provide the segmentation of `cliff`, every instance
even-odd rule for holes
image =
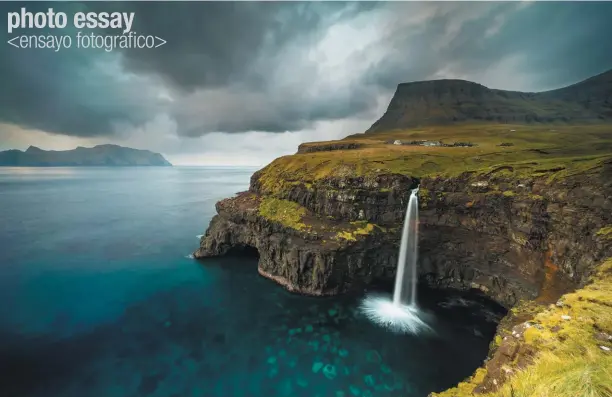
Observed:
[[[218,214],[213,220],[195,257],[225,254],[232,249],[254,246],[260,254],[259,269],[261,273],[280,282],[292,291],[317,295],[333,294],[360,287],[377,279],[391,279],[395,271],[401,226],[410,189],[420,183],[420,220],[421,224],[420,269],[422,277],[435,286],[466,288],[477,287],[499,302],[509,307],[522,299],[534,299],[547,294],[549,302],[576,286],[584,284],[597,264],[612,253],[609,247],[597,238],[597,232],[612,223],[612,186],[609,181],[612,176],[612,155],[587,161],[584,170],[543,170],[541,175],[495,167],[477,172],[463,172],[453,177],[425,176],[418,178],[396,174],[372,176],[334,176],[312,181],[298,180],[283,181],[271,168],[275,163],[253,175],[250,190],[216,204]]]
[[[58,151],[47,151],[31,146],[25,151],[11,150],[0,152],[0,166],[28,166],[32,167],[67,166],[172,166],[161,154],[152,152],[147,150],[141,150],[107,144],[109,145],[98,145],[92,148],[78,147],[74,150]]]
[[[491,89],[479,84],[462,80],[441,80],[414,82],[399,84],[385,114],[371,126],[367,133],[432,125],[441,125],[465,122],[473,123],[477,122],[515,124],[545,123],[566,124],[612,123],[612,70],[565,88],[539,93],[528,93]]]
[[[378,280],[394,279],[400,231],[411,188],[420,185],[420,282],[444,288],[478,289],[511,310],[501,323],[486,362],[472,378],[441,395],[459,397],[477,394],[507,396],[520,389],[523,396],[537,395],[532,387],[555,387],[556,382],[583,372],[594,388],[609,387],[604,373],[591,367],[610,362],[608,349],[612,348],[611,281],[608,258],[612,258],[612,133],[608,124],[561,125],[477,123],[473,124],[438,125],[354,135],[339,141],[302,144],[296,154],[279,158],[252,176],[249,190],[217,203],[217,212],[194,255],[199,258],[226,254],[234,250],[253,248],[259,252],[259,273],[298,293],[326,295],[357,289]],[[563,362],[558,373],[547,373],[556,360]],[[571,388],[557,396],[582,395]],[[525,376],[524,368],[536,371]]]

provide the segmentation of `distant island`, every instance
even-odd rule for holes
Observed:
[[[95,146],[91,148],[79,147],[73,150],[57,151],[49,151],[43,150],[34,146],[30,146],[26,151],[14,150],[9,150],[0,152],[0,166],[54,167],[55,166],[173,166],[160,154],[149,151],[130,148],[109,144]]]

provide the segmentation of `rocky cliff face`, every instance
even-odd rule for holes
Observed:
[[[423,253],[421,264],[422,271],[433,284],[460,287],[478,287],[499,302],[512,307],[519,299],[539,299],[550,302],[574,287],[584,284],[597,264],[612,253],[608,240],[598,238],[597,232],[612,221],[610,216],[612,184],[605,179],[612,174],[612,162],[608,162],[600,169],[601,173],[588,177],[584,175],[551,182],[544,178],[515,178],[504,176],[487,175],[473,176],[465,174],[455,179],[436,178],[423,180],[423,186],[428,190],[421,213],[422,228],[421,249]]]
[[[264,276],[272,279],[281,284],[291,291],[312,295],[328,295],[340,293],[366,284],[377,278],[391,279],[395,272],[394,259],[397,254],[395,245],[397,239],[394,232],[390,239],[381,229],[361,223],[353,224],[334,221],[305,209],[308,226],[301,230],[272,220],[261,214],[260,207],[265,198],[253,192],[244,192],[233,198],[223,200],[217,204],[218,215],[214,217],[206,233],[202,239],[200,247],[193,255],[197,258],[227,254],[232,250],[250,247],[256,248],[259,254],[258,271]],[[340,204],[327,207],[330,212],[344,208]],[[310,203],[316,207],[326,204],[317,204],[315,200]]]
[[[384,115],[371,126],[368,133],[423,126],[451,124],[459,122],[487,122],[523,124],[530,123],[593,123],[612,122],[612,70],[565,88],[539,93],[528,93],[491,89],[476,83],[460,80],[440,80],[405,83],[399,85]]]
[[[272,219],[261,210],[262,204],[273,195],[263,182],[262,171],[253,175],[249,191],[217,203],[218,211],[194,256],[199,258],[225,254],[235,248],[254,247],[259,251],[259,272],[293,291],[317,295],[333,294],[360,287],[378,279],[394,278],[401,227],[410,190],[420,182],[421,229],[419,270],[423,280],[435,286],[479,289],[506,306],[511,306],[521,299],[537,299],[552,301],[568,290],[584,283],[597,263],[612,253],[612,244],[596,233],[612,222],[612,161],[608,160],[587,173],[557,180],[546,177],[518,177],[504,170],[486,175],[466,172],[455,177],[427,177],[420,180],[401,175],[386,175],[373,178],[363,177],[330,178],[313,185],[298,183],[274,195],[278,203],[291,203],[287,210],[301,213],[298,225]]]

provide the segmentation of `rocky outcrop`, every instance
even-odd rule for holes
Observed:
[[[308,230],[299,230],[268,219],[260,214],[261,196],[251,192],[243,192],[235,197],[217,203],[217,213],[201,241],[201,247],[193,254],[197,258],[224,255],[234,250],[241,250],[248,247],[256,248],[259,254],[258,271],[264,276],[274,280],[291,291],[312,295],[332,295],[365,285],[375,279],[387,279],[392,277],[395,271],[394,260],[396,254],[393,239],[389,240],[381,229],[373,229],[353,240],[350,231],[360,231],[359,224],[355,225],[330,221],[325,218],[317,217],[309,210],[305,216],[309,225]]]
[[[612,122],[612,99],[610,95],[612,88],[612,70],[567,87],[540,93],[529,93],[491,89],[479,84],[462,80],[442,80],[424,81],[399,84],[385,114],[371,126],[367,133],[370,133],[423,126],[451,124],[459,122],[479,122],[521,124],[536,123],[593,123]]]
[[[340,142],[335,143],[323,144],[310,145],[312,144],[303,144],[299,145],[298,149],[298,153],[310,153],[324,151],[346,150],[350,150],[357,149],[363,147],[363,145],[358,143],[352,142],[348,142],[344,143]]]
[[[582,174],[556,179],[545,176],[518,176],[503,169],[487,174],[467,172],[455,177],[429,177],[419,180],[401,175],[387,175],[325,179],[313,185],[297,184],[274,192],[276,199],[298,204],[303,211],[303,227],[288,226],[260,213],[261,202],[273,194],[262,182],[262,172],[253,175],[250,191],[217,203],[218,211],[194,256],[199,258],[226,254],[235,248],[254,247],[259,251],[259,272],[293,291],[317,295],[333,294],[360,287],[377,279],[390,279],[394,277],[401,226],[410,189],[420,182],[421,227],[419,272],[423,280],[435,286],[479,289],[509,308],[522,298],[553,301],[563,293],[585,283],[595,265],[612,253],[611,241],[599,237],[597,231],[612,223],[612,161],[608,160],[598,167]]]

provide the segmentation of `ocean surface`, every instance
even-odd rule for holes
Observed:
[[[313,397],[426,396],[428,392],[442,390],[465,378],[483,361],[501,310],[480,297],[448,291],[419,290],[419,303],[429,314],[433,333],[425,335],[397,335],[371,323],[357,310],[364,293],[319,299],[294,295],[258,275],[256,257],[231,257],[196,261],[190,258],[215,211],[215,201],[247,189],[253,168],[174,167],[170,168],[0,168],[0,396],[5,397],[250,397]],[[390,294],[391,285],[377,287]]]

